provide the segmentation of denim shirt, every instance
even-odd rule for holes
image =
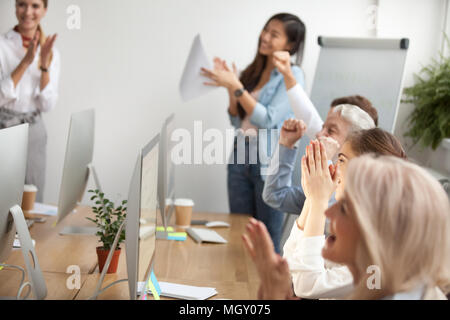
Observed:
[[[258,145],[261,162],[261,175],[265,181],[266,172],[269,166],[272,151],[278,142],[280,130],[285,120],[291,118],[295,117],[290,104],[285,85],[283,75],[276,69],[274,69],[268,82],[260,91],[259,98],[253,113],[250,118],[250,122],[259,129],[267,129],[267,135],[261,136],[258,132]],[[293,66],[292,70],[295,78],[300,85],[304,86],[304,75],[302,70],[297,66]],[[237,129],[241,129],[241,120],[239,116],[235,116],[229,115],[232,125]]]

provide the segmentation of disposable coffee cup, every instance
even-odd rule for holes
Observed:
[[[23,196],[22,201],[22,206],[21,206],[24,213],[28,214],[29,213],[33,210],[35,202],[36,196],[36,194],[38,190],[36,186],[32,185],[25,185],[24,188]]]
[[[194,204],[193,200],[189,199],[176,199],[174,205],[175,205],[176,221],[176,226],[180,228],[186,228],[190,227],[191,223],[192,213]]]

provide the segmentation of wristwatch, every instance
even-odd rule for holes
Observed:
[[[234,92],[235,97],[238,98],[242,96],[246,90],[244,89],[246,88],[242,88],[237,90]]]
[[[48,69],[41,66],[40,69],[42,72],[48,72]]]

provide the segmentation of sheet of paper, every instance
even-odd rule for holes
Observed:
[[[199,33],[194,39],[179,86],[181,96],[184,102],[188,101],[201,96],[214,90],[216,87],[207,86],[203,83],[211,80],[201,75],[201,68],[212,69],[212,65],[207,56],[202,43]]]
[[[31,213],[36,214],[46,215],[51,216],[56,216],[57,214],[57,207],[55,206],[47,205],[40,203],[35,202],[33,210],[32,209]]]
[[[187,300],[205,300],[217,294],[216,288],[191,286],[172,283],[164,282],[158,282],[161,290],[161,296],[169,297],[178,299]],[[142,290],[144,283],[139,281],[138,286],[138,293]]]

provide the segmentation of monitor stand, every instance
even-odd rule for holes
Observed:
[[[89,227],[71,226],[67,226],[62,229],[59,233],[61,235],[96,235],[99,230],[97,227]],[[89,164],[88,167],[88,177],[91,176],[93,177],[96,187],[100,192],[103,192],[101,186],[95,167],[93,164]],[[73,213],[77,212],[74,209],[72,213]]]
[[[28,280],[30,284],[34,299],[39,300],[43,300],[47,295],[47,288],[38,260],[23,212],[20,206],[16,205],[10,209],[10,214],[12,215],[16,229],[21,245],[21,249],[25,263],[28,275]]]

